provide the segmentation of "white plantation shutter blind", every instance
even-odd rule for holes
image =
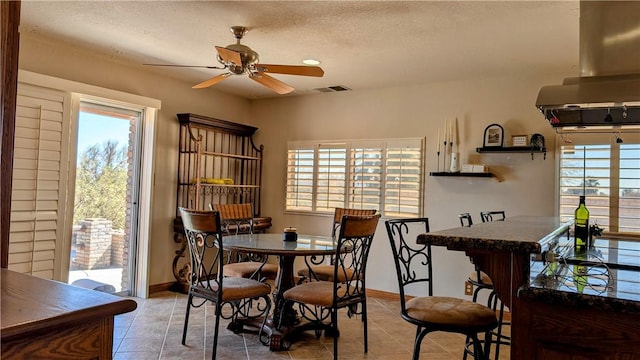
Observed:
[[[312,208],[313,202],[313,188],[314,166],[314,149],[296,149],[288,149],[287,164],[287,175],[286,208],[289,210],[308,210]]]
[[[342,207],[345,202],[346,176],[346,148],[345,144],[320,144],[318,148],[317,162],[316,209],[318,211],[332,211],[337,207]]]
[[[573,219],[574,211],[578,204],[578,197],[584,193],[586,198],[586,205],[590,212],[590,224],[597,224],[609,232],[616,233],[631,233],[640,234],[640,142],[636,133],[621,133],[625,143],[616,143],[615,138],[608,134],[570,134],[573,144],[561,146],[561,152],[559,178],[559,212],[562,219]]]
[[[371,146],[366,148],[356,148],[351,150],[350,157],[350,196],[349,203],[351,208],[368,209],[380,209],[382,189],[383,185],[382,180],[383,165],[382,160],[383,154],[383,150],[382,146],[375,147]]]
[[[422,195],[421,194],[423,173],[422,172],[422,148],[420,143],[407,144],[399,143],[389,143],[387,149],[385,171],[385,177],[384,212],[386,216],[395,217],[403,217],[415,215],[420,213]]]
[[[640,143],[633,144],[620,144],[619,172],[619,189],[620,197],[618,203],[618,231],[628,233],[633,232],[640,233]]]
[[[299,211],[332,213],[336,207],[343,207],[363,209],[376,209],[386,216],[397,216],[416,217],[421,215],[422,210],[424,139],[400,139],[389,140],[346,141],[342,143],[312,142],[289,142],[288,147],[287,187],[286,202],[288,211]]]
[[[64,213],[64,201],[66,193],[67,175],[68,123],[62,120],[69,117],[64,114],[69,97],[63,92],[28,85],[20,83],[18,87],[12,199],[8,269],[50,279],[55,278],[55,256],[62,237]]]
[[[611,150],[609,145],[587,145],[585,146],[562,146],[562,152],[560,176],[561,192],[560,200],[561,208],[560,212],[563,220],[573,219],[574,212],[579,202],[579,196],[584,194],[586,198],[586,203],[590,213],[590,224],[597,223],[609,227],[609,217],[610,175],[610,162]],[[585,152],[587,161],[585,162]]]

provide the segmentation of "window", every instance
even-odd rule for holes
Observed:
[[[404,217],[416,217],[422,214],[424,138],[409,139],[321,142],[292,142],[288,143],[287,171],[286,211],[333,213],[335,207],[342,207],[378,210],[383,216]]]
[[[573,144],[561,146],[559,181],[559,213],[563,220],[572,219],[580,195],[585,195],[587,206],[590,212],[590,223],[599,225],[612,233],[633,233],[640,234],[640,143],[637,139],[637,134],[594,134],[570,134]]]

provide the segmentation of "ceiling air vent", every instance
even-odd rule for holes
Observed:
[[[323,88],[317,88],[314,90],[321,92],[334,92],[347,91],[351,90],[351,89],[345,86],[339,85],[335,85],[337,86],[331,86]]]

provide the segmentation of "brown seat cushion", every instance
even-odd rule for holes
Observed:
[[[435,324],[456,326],[462,328],[491,328],[497,326],[497,320],[495,312],[486,306],[466,300],[449,297],[433,297],[419,297],[410,299],[406,304],[407,312],[410,317],[420,321],[424,321]]]
[[[294,287],[286,291],[283,295],[285,299],[307,304],[329,307],[333,305],[333,282],[325,281],[314,281],[305,283]]]
[[[224,265],[224,275],[230,277],[244,278],[248,278],[252,275],[262,266],[262,268],[260,271],[262,276],[271,279],[275,279],[277,274],[278,269],[277,265],[268,263],[264,264],[259,262],[246,261],[248,262],[243,262],[231,263]]]
[[[479,283],[490,286],[493,286],[492,281],[489,276],[485,273],[481,271],[479,272],[480,276],[480,278],[478,278],[478,273],[477,271],[473,271],[469,276],[469,280],[473,282]]]
[[[223,280],[223,288],[222,301],[230,301],[245,298],[249,298],[267,295],[271,294],[271,286],[266,283],[260,282],[256,280],[243,278],[225,277]],[[217,285],[211,284],[214,289],[217,289]]]
[[[311,267],[318,280],[325,281],[333,281],[334,271],[334,266],[330,265],[318,265]],[[347,277],[351,277],[353,273],[353,269],[349,268],[346,269],[347,275],[346,277],[344,273],[338,272],[338,282],[345,282]],[[304,277],[308,279],[316,279],[311,276],[308,268],[304,268],[299,270],[297,274],[301,277]]]

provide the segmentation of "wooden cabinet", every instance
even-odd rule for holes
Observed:
[[[524,299],[519,304],[519,311],[514,314],[513,321],[517,322],[522,329],[526,329],[520,339],[518,353],[512,353],[512,359],[530,359],[541,360],[545,359],[564,360],[606,359],[615,360],[640,360],[640,313],[624,309],[614,310],[608,309],[604,310],[593,306],[586,302],[574,306]]]
[[[184,241],[182,222],[179,216],[177,206],[201,210],[207,210],[215,204],[251,203],[253,208],[254,224],[254,231],[263,231],[271,226],[271,218],[261,216],[261,208],[260,204],[263,146],[256,146],[253,141],[253,135],[258,129],[254,127],[190,113],[176,114],[180,125],[179,137],[176,212],[174,224],[174,241],[182,246],[176,253],[173,264],[174,275],[178,283],[185,284],[188,260],[183,256],[187,245]]]

